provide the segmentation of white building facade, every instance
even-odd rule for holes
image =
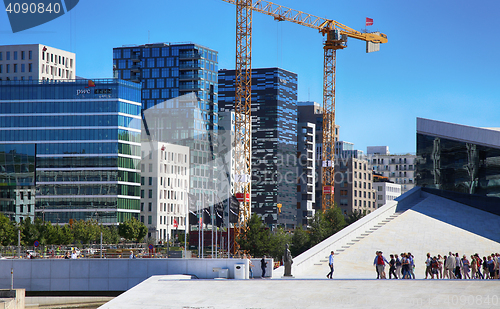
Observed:
[[[162,243],[176,238],[178,231],[186,231],[186,227],[189,223],[188,218],[189,169],[189,147],[160,142],[152,141],[150,142],[142,142],[141,149],[142,156],[141,167],[141,209],[140,220],[145,224],[148,229],[148,237]]]
[[[416,155],[408,153],[406,154],[390,154],[388,146],[369,146],[367,149],[367,158],[372,167],[373,171],[383,176],[387,177],[392,182],[396,184],[400,184],[402,189],[402,194],[412,189],[415,185],[415,173]]]
[[[25,45],[6,45],[0,46],[0,80],[63,80],[76,78],[76,55],[73,53],[41,44],[27,44]]]
[[[375,191],[376,197],[376,207],[379,208],[387,203],[387,201],[393,200],[402,194],[402,185],[389,182],[374,182],[373,187]]]

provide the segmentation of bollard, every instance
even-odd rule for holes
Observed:
[[[14,287],[13,282],[14,282],[13,275],[13,268],[11,268],[11,285],[10,289],[13,290],[13,285]]]

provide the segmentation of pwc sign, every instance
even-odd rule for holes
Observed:
[[[19,32],[28,29],[41,25],[63,15],[73,9],[78,4],[79,0],[64,0],[64,6],[61,0],[3,0],[5,5],[5,9],[7,13],[13,33]]]

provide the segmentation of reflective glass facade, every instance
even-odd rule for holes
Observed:
[[[209,203],[213,203],[216,186],[216,168],[214,162],[218,152],[218,87],[217,83],[218,65],[218,52],[194,43],[177,44],[171,43],[155,43],[141,45],[117,47],[113,49],[113,69],[115,77],[141,84],[142,88],[141,94],[143,123],[143,141],[151,140],[190,147],[190,207],[195,209],[207,207]],[[190,220],[191,224],[196,224],[197,220]]]
[[[433,136],[421,134],[417,134],[417,154],[418,158],[417,171],[417,185],[423,187],[491,197],[500,197],[500,148],[496,148]]]
[[[96,219],[105,224],[115,224],[131,217],[138,217],[140,209],[140,148],[141,120],[140,85],[127,81],[112,79],[101,80],[74,80],[62,82],[32,81],[0,81],[0,147],[12,147],[12,145],[32,145],[36,151],[35,163],[36,215],[54,223],[66,223],[71,219]]]
[[[280,224],[292,227],[296,224],[297,194],[297,119],[297,74],[278,68],[252,69],[252,194],[252,210],[261,215],[269,226]],[[222,111],[234,111],[235,89],[235,70],[219,70],[219,104]],[[277,203],[282,203],[281,214],[277,212]]]

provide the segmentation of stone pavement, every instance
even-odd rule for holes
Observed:
[[[500,308],[500,280],[366,280],[318,279],[314,280],[298,279],[210,280],[165,280],[166,276],[153,276],[99,308],[175,308],[182,309],[259,308],[391,308]]]

